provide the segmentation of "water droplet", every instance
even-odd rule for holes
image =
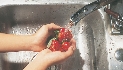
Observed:
[[[112,51],[112,48],[111,49]]]
[[[15,31],[12,31],[13,34],[15,34]]]
[[[84,8],[83,12],[87,12],[89,10],[86,8]]]

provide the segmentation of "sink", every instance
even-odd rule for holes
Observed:
[[[106,35],[107,40],[107,44],[108,58],[110,69],[111,70],[123,70],[123,62],[117,59],[116,55],[114,54],[117,54],[117,50],[118,52],[121,48],[121,51],[123,48],[122,44],[123,40],[123,35],[111,35],[107,33],[107,37]],[[122,13],[123,9],[123,1],[122,0],[118,0],[118,1],[112,4],[111,5],[111,10],[120,14],[121,17],[123,17],[123,11]],[[120,55],[118,56],[123,58],[122,55]],[[118,54],[123,54],[121,52],[123,52],[123,51],[122,51]]]
[[[112,70],[113,66],[111,65],[112,61],[112,59],[114,55],[110,55],[110,53],[115,53],[111,50],[116,50],[110,47],[114,47],[113,44],[117,44],[120,45],[121,43],[114,42],[116,38],[119,39],[115,41],[118,41],[120,38],[122,41],[123,36],[112,36],[108,30],[109,27],[108,26],[111,20],[109,16],[105,13],[103,8],[100,9],[88,15],[80,21],[77,25],[72,27],[71,29],[75,39],[76,39],[77,43],[77,49],[76,49],[74,54],[64,62],[63,62],[60,64],[51,66],[46,70]],[[77,2],[73,3],[74,2],[69,3],[70,1],[67,3],[58,3],[52,4],[54,3],[35,4],[13,4],[1,5],[0,10],[0,32],[4,33],[20,35],[29,35],[35,33],[42,25],[53,22],[56,24],[64,27],[68,23],[71,16],[73,14],[82,7],[94,0],[88,0],[84,1],[84,0],[81,2],[78,0]],[[22,70],[32,59],[38,52],[26,51],[21,51],[17,52],[12,52],[0,53],[0,70]],[[117,70],[119,69],[115,69],[113,70]],[[39,0],[35,0],[37,1]]]

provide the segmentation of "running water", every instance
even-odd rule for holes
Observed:
[[[84,32],[85,28],[86,26],[87,28],[87,23],[85,22],[80,23],[80,25],[76,25],[76,27],[72,21],[68,21],[70,22],[66,25],[65,24],[65,28],[66,28],[71,31],[74,35],[74,36],[78,34],[78,33],[82,34]]]
[[[73,39],[75,36],[75,26],[73,22],[71,21],[70,20],[66,26],[65,24],[65,28],[69,30],[70,30],[73,35]]]
[[[65,28],[70,29],[71,29],[73,25],[74,25],[72,21],[68,21],[70,22],[66,25],[65,24]]]

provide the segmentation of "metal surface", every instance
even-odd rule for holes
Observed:
[[[77,10],[83,6],[84,5],[78,4],[66,4],[52,5],[48,4],[50,5],[12,5],[3,7],[0,9],[1,27],[1,32],[13,34],[20,35],[27,35],[35,33],[42,25],[53,22],[61,26],[63,26],[67,25],[68,21],[69,21],[69,17]],[[65,62],[59,65],[51,66],[49,69],[53,70],[57,68],[57,70],[63,69],[64,70],[76,70],[74,69],[84,70],[88,69],[89,70],[91,69],[94,70],[94,65],[93,65],[95,58],[94,44],[93,38],[92,29],[86,29],[89,27],[85,27],[86,31],[83,33],[88,35],[82,36],[80,33],[79,36],[79,38],[77,38],[78,36],[76,36],[74,37],[78,40],[81,40],[77,42],[79,43],[77,47],[81,49],[77,49],[72,57],[71,57]],[[27,51],[21,51],[19,52],[13,52],[3,53],[2,56],[2,70],[22,70],[28,62],[30,62],[33,57],[36,53]],[[75,36],[76,34],[76,29],[73,28],[72,30]],[[77,30],[81,30],[79,28],[82,27],[83,24],[81,22],[81,26],[76,27],[78,28]],[[86,40],[84,41],[82,41],[83,37]],[[83,54],[87,54],[83,56],[83,59],[82,56]],[[84,51],[80,51],[83,50],[84,48]],[[91,51],[92,50],[94,51]]]
[[[87,5],[86,5],[80,9],[75,13],[71,16],[70,21],[72,21],[75,26],[82,18],[83,18],[92,12],[98,9],[96,8],[98,5],[98,1],[94,1],[96,2],[91,3]]]
[[[108,35],[107,37],[107,41],[108,45],[107,43],[108,54],[108,58],[110,69],[111,70],[123,70],[123,62],[121,62],[118,60],[117,59],[115,55],[117,51],[117,50],[122,49],[123,49],[123,43],[122,45],[123,39],[123,35],[120,35],[120,33],[116,35]],[[123,12],[123,0],[118,0],[118,1],[112,4],[111,5],[110,9],[115,12],[119,13],[121,16],[122,18],[123,14],[122,16]],[[109,20],[110,22],[115,20],[111,19],[111,17],[109,16],[111,20]],[[110,28],[109,26],[109,30],[110,32]],[[122,55],[119,56],[122,57]]]
[[[119,49],[114,53],[116,54],[114,54],[116,59],[121,62],[123,62],[123,49]]]
[[[116,59],[114,55],[116,50],[120,48],[123,48],[122,44],[123,40],[123,36],[115,36],[110,34],[108,30],[109,28],[110,20],[109,16],[105,13],[103,8],[99,9],[100,10],[95,11],[88,15],[83,19],[75,26],[72,27],[72,31],[77,42],[77,48],[74,54],[68,59],[64,62],[58,65],[56,65],[49,67],[49,70],[122,70],[123,64],[117,60]],[[53,0],[55,1],[49,0],[8,0],[0,0],[0,26],[0,32],[21,35],[27,35],[35,33],[42,25],[53,22],[61,26],[66,26],[69,21],[70,16],[73,14],[82,7],[89,3],[94,2],[94,0]],[[0,70],[21,70],[30,62],[33,57],[38,52],[26,51],[20,51],[18,52],[14,52],[0,53]]]
[[[111,3],[115,1],[116,0],[98,0],[96,1],[95,1],[87,5],[86,5],[80,9],[75,13],[71,16],[70,21],[71,22],[72,21],[75,26],[81,19],[82,19],[87,15],[91,13],[96,10],[100,9],[102,7]]]
[[[15,34],[27,35],[35,33],[41,26],[48,23],[53,22],[61,26],[65,26],[68,22],[69,21],[69,17],[77,10],[83,6],[82,4],[60,4],[52,5],[48,4],[50,5],[13,5],[2,7],[0,10],[0,24],[1,32]],[[100,48],[104,46],[105,46],[104,28],[103,23],[104,23],[103,20],[101,13],[99,11],[95,11],[95,12],[88,16],[84,19],[76,26],[73,27],[72,30],[76,40],[77,40],[77,49],[72,57],[71,57],[60,65],[55,65],[58,67],[57,70],[61,69],[64,70],[77,70],[75,69],[84,70],[95,70],[96,68],[102,69],[103,65],[104,66],[107,68],[109,68],[105,66],[108,66],[107,57],[106,53],[102,54],[105,50],[106,52],[106,48]],[[13,52],[3,53],[1,57],[2,57],[2,70],[22,70],[24,67],[32,58],[36,53],[25,51],[21,51],[19,52]],[[54,70],[56,67],[54,66],[52,66],[48,69]],[[102,60],[106,62],[105,64],[102,64],[98,63],[101,62],[102,62]],[[97,62],[96,61],[95,56],[95,54],[98,57],[97,60],[100,62]],[[99,50],[96,52],[99,54],[96,54],[95,51],[95,49]],[[105,57],[100,56],[101,54],[103,55],[105,54]],[[96,17],[95,14],[98,14]],[[95,17],[93,20],[92,17]],[[91,25],[89,24],[90,22],[91,24]],[[94,27],[96,26],[97,28]],[[84,28],[84,32],[83,30]],[[96,65],[96,64],[97,63],[97,66]],[[99,23],[101,24],[98,24]],[[99,45],[101,46],[98,46]],[[99,51],[100,50],[102,51]]]
[[[109,13],[111,20],[112,18],[111,23],[111,34],[114,34],[117,35],[115,34],[119,35],[123,35],[123,18],[119,13],[115,12],[110,9],[105,8],[104,10],[108,15]]]

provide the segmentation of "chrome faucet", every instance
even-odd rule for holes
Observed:
[[[111,21],[111,25],[110,23],[111,27],[111,34],[118,35],[119,35],[123,34],[123,17],[121,17],[119,13],[112,11],[111,9],[105,8],[104,11],[108,14],[110,15]]]
[[[69,23],[73,23],[73,25],[77,25],[77,23],[87,15],[93,12],[94,11],[95,11],[106,5],[107,5],[117,0],[98,0],[96,1],[95,1],[87,5],[86,5],[80,9],[71,16],[70,21]]]

